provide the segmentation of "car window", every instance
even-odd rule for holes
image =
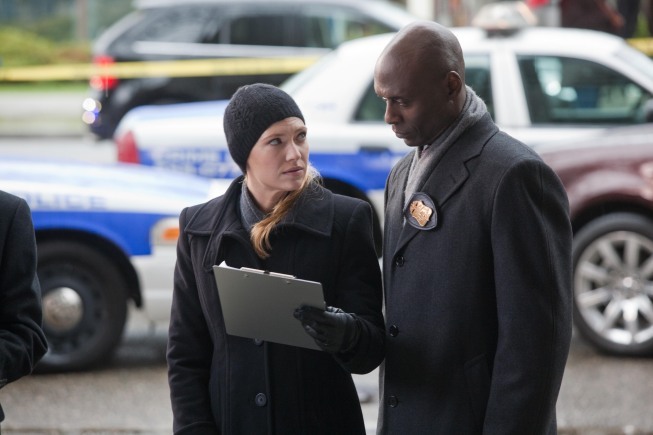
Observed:
[[[492,92],[489,55],[469,55],[465,57],[465,81],[476,93],[480,97],[485,101],[488,111],[494,118],[493,97]],[[383,122],[385,111],[385,104],[383,100],[377,96],[371,83],[360,102],[354,118],[357,121],[369,122],[370,121]]]
[[[627,77],[603,65],[581,59],[547,56],[518,56],[518,62],[532,124],[629,124],[645,122],[644,115],[644,105],[651,97],[650,93]]]
[[[237,17],[232,20],[229,26],[230,38],[229,43],[233,44],[248,45],[275,46],[284,46],[289,45],[286,40],[286,33],[294,23],[283,15],[279,14],[266,14],[264,15],[249,15]]]
[[[308,47],[335,48],[342,43],[354,39],[366,36],[396,31],[396,29],[365,14],[360,11],[345,5],[340,6],[334,5],[323,5],[306,2],[301,9],[299,21],[306,23],[305,31],[301,38]]]
[[[331,51],[324,55],[309,67],[297,73],[292,75],[279,86],[289,94],[292,95],[296,93],[306,85],[311,83],[314,79],[325,71],[334,66],[337,62],[337,51]]]
[[[340,43],[354,39],[395,31],[396,30],[382,23],[370,20],[364,17],[358,17],[353,16],[349,17],[345,17],[343,21],[344,31],[343,39],[338,42]]]
[[[319,13],[312,11],[308,11],[297,19],[297,23],[302,24],[302,32],[298,36],[298,46],[326,48],[332,49],[344,42],[354,39],[366,36],[389,32],[394,30],[383,24],[355,14],[344,11]]]
[[[384,122],[385,108],[385,103],[374,91],[373,81],[372,81],[360,102],[354,117],[355,121],[368,122]]]
[[[301,23],[302,30],[301,34],[296,35],[298,40],[296,42],[297,45],[309,47],[328,48],[332,48],[336,46],[336,44],[333,39],[333,36],[330,30],[332,27],[331,19],[328,17],[303,15],[298,18],[298,23]]]
[[[304,47],[334,49],[343,42],[364,36],[389,32],[394,30],[386,25],[361,15],[355,11],[330,9],[321,5],[307,6],[301,10],[283,13],[269,13],[258,10],[250,14],[246,14],[233,18],[229,23],[222,26],[219,31],[209,42],[215,42],[245,45]]]
[[[329,30],[331,26],[327,18],[308,16],[289,11],[282,13],[273,13],[261,11],[256,11],[250,14],[243,14],[226,21],[219,29],[215,36],[205,42],[212,43],[218,43],[238,45],[293,47],[333,48],[334,44]]]
[[[175,8],[152,9],[147,15],[146,19],[134,26],[119,39],[125,43],[129,43],[138,41],[190,43],[200,41],[208,23],[212,17],[211,12],[208,8],[196,7],[177,7]]]

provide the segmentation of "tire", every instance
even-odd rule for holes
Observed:
[[[38,245],[38,275],[41,286],[43,305],[43,328],[49,344],[49,350],[36,368],[41,372],[67,371],[88,369],[108,360],[121,340],[127,317],[127,308],[126,285],[124,279],[117,268],[107,257],[85,244],[68,241],[48,241]]]
[[[581,335],[601,351],[609,354],[631,356],[647,356],[653,354],[653,221],[638,215],[629,213],[614,213],[591,221],[576,234],[573,245],[574,286],[574,323]]]

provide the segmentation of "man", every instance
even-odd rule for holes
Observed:
[[[378,432],[382,434],[556,434],[555,406],[570,344],[571,330],[571,232],[566,194],[558,178],[531,149],[499,130],[488,113],[484,103],[465,83],[463,52],[453,33],[435,22],[415,22],[398,32],[379,57],[374,74],[375,92],[386,101],[385,120],[412,151],[393,168],[387,180],[383,264],[387,332],[386,357],[380,373],[381,398]]]
[[[606,0],[560,0],[559,7],[560,7],[561,27],[580,28],[601,31],[617,35],[621,34],[624,23],[624,19],[620,13]]]
[[[30,373],[47,350],[47,343],[41,327],[42,323],[42,313],[39,281],[36,274],[37,263],[35,238],[30,211],[26,202],[19,197],[0,191],[0,388]],[[0,422],[4,421],[4,414],[0,405]]]
[[[620,30],[619,35],[625,38],[632,38],[637,30],[637,24],[641,7],[640,4],[640,0],[617,0],[617,12],[623,17],[623,26]]]

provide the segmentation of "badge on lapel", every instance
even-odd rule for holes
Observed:
[[[420,230],[430,230],[436,227],[438,222],[438,214],[434,202],[426,193],[417,192],[412,195],[404,212],[404,215],[408,223],[412,226]]]

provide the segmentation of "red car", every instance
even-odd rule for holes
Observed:
[[[609,129],[597,137],[537,149],[545,160],[559,175],[568,193],[574,234],[573,259],[574,322],[577,329],[586,339],[602,351],[620,355],[653,355],[653,125]]]

